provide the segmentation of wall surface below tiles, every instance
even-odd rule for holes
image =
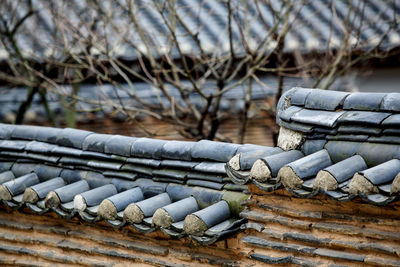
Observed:
[[[243,266],[256,263],[254,260],[242,258],[240,245],[236,236],[205,247],[195,243],[188,238],[183,238],[179,240],[170,239],[160,231],[149,234],[142,234],[129,227],[125,227],[121,230],[114,229],[104,223],[90,224],[83,222],[77,218],[66,220],[60,219],[55,213],[47,213],[43,215],[29,214],[28,208],[20,212],[11,210],[1,205],[0,210],[0,259],[1,265],[36,266],[53,266],[57,264],[68,266],[74,265],[93,266],[127,266],[140,264],[140,266],[199,266],[199,263],[203,266]]]
[[[352,266],[400,266],[400,235],[398,231],[400,224],[400,203],[392,203],[383,207],[374,206],[355,199],[348,202],[340,202],[330,199],[324,195],[318,195],[310,199],[303,199],[295,198],[283,189],[270,193],[262,191],[253,185],[248,186],[253,197],[246,203],[247,209],[242,212],[242,217],[248,218],[250,227],[241,236],[240,242],[244,243],[243,253],[262,262],[292,264],[304,266],[329,266],[333,264]]]

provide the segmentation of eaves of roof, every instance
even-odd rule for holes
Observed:
[[[246,220],[238,217],[242,209],[241,202],[250,196],[242,192],[247,191],[247,187],[233,184],[226,175],[224,165],[238,151],[250,151],[264,147],[251,145],[240,145],[203,140],[198,142],[174,141],[101,134],[68,128],[64,129],[30,126],[0,124],[0,171],[0,197],[7,206],[16,209],[26,206],[34,212],[41,214],[51,211],[66,219],[75,216],[89,222],[104,220],[117,229],[129,224],[140,232],[149,233],[159,229],[172,239],[187,236],[204,245],[210,244],[231,234],[237,232]]]

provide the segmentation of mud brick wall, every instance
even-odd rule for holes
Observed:
[[[0,209],[0,261],[6,265],[31,266],[52,266],[56,265],[65,266],[75,265],[80,266],[125,266],[129,265],[142,266],[244,266],[257,264],[255,260],[245,258],[240,253],[242,245],[235,236],[206,247],[196,244],[188,238],[177,240],[172,239],[164,235],[159,231],[144,235],[129,227],[122,230],[114,229],[104,223],[91,224],[83,222],[76,217],[69,220],[62,220],[54,213],[47,213],[43,215],[30,214],[27,208],[22,212],[11,210],[2,205]]]
[[[239,236],[240,242],[244,244],[243,255],[261,262],[271,264],[280,264],[302,266],[334,266],[334,264],[350,266],[400,266],[400,222],[399,203],[394,203],[383,207],[379,207],[357,201],[345,202],[334,201],[323,195],[308,199],[295,198],[283,189],[270,193],[262,191],[253,185],[248,186],[253,196],[246,204],[247,208],[241,215],[249,220],[246,231]]]

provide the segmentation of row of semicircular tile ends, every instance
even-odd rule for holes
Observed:
[[[61,128],[21,125],[0,124],[0,139],[7,140],[26,140],[35,141],[53,144],[61,146],[70,147],[82,150],[129,157],[134,157],[156,159],[173,159],[186,161],[197,160],[208,160],[220,162],[226,162],[237,153],[246,153],[252,151],[264,149],[266,147],[250,144],[243,145],[205,140],[197,142],[189,141],[171,141],[147,138],[139,138],[119,135],[99,134],[88,131],[69,128],[61,129]]]
[[[303,151],[297,150],[284,151],[279,148],[270,153],[258,154],[253,153],[239,154],[232,158],[226,166],[227,173],[234,183],[245,184],[251,180],[255,185],[266,191],[272,191],[284,186],[289,192],[300,197],[311,197],[317,193],[322,192],[337,200],[349,200],[358,195],[365,200],[377,205],[384,205],[395,200],[400,193],[400,146],[394,145],[338,141],[310,140],[303,145]]]
[[[5,171],[0,174],[0,199],[11,208],[19,208],[24,204],[34,211],[40,214],[52,210],[66,219],[78,214],[85,220],[93,222],[103,219],[115,227],[121,227],[126,224],[132,225],[138,230],[144,232],[150,232],[160,227],[168,236],[179,237],[189,235],[197,241],[205,236],[204,242],[214,242],[222,235],[238,229],[243,221],[237,217],[241,209],[239,202],[247,198],[246,194],[232,192],[211,190],[199,187],[192,187],[173,184],[158,183],[148,179],[139,179],[135,181],[128,181],[114,178],[112,182],[94,187],[90,185],[92,181],[84,180],[70,181],[61,177],[56,177],[46,180],[40,179],[36,173],[29,173],[16,178],[12,171]]]

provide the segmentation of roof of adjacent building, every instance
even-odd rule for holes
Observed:
[[[94,85],[90,84],[84,84],[80,85],[79,90],[75,96],[72,86],[68,85],[62,85],[63,93],[58,92],[46,91],[47,106],[52,113],[61,121],[66,112],[64,101],[65,97],[76,97],[75,108],[77,114],[76,119],[79,122],[85,122],[89,120],[89,113],[94,116],[90,116],[90,120],[100,121],[106,118],[112,118],[118,121],[126,119],[126,115],[116,111],[110,104],[110,100],[118,104],[122,104],[128,108],[139,108],[143,107],[143,103],[161,108],[170,108],[171,102],[164,94],[160,94],[159,90],[144,82],[136,82],[132,85],[122,84],[118,86],[114,86],[110,84]],[[26,100],[29,87],[0,87],[0,122],[9,123],[13,121],[20,107]],[[245,98],[247,90],[247,84],[239,84],[226,92],[222,96],[218,111],[222,113],[236,114],[242,112],[245,105]],[[279,78],[275,76],[261,76],[256,80],[252,80],[251,100],[254,105],[259,106],[267,99],[275,95],[278,87]],[[48,122],[46,108],[41,97],[36,93],[24,119],[24,123],[39,123]],[[314,79],[305,80],[301,78],[289,77],[285,77],[285,82],[282,89],[285,91],[297,86],[306,86],[312,83]],[[171,84],[165,83],[165,89],[175,102],[186,108],[187,103],[183,100],[179,90]],[[207,104],[204,98],[190,88],[188,83],[189,101],[200,109],[204,108]],[[218,91],[216,81],[208,80],[202,84],[201,89],[207,95],[211,95]],[[332,89],[345,90],[350,88],[352,83],[351,79],[344,78],[340,78],[331,87]],[[185,80],[181,82],[184,86],[189,81]],[[138,117],[147,115],[142,112]],[[136,95],[131,95],[134,90]],[[141,103],[136,99],[141,99]]]
[[[129,108],[131,107],[140,108],[145,103],[161,108],[169,108],[171,104],[170,100],[149,84],[142,82],[137,82],[129,86],[127,83],[117,87],[110,84],[97,85],[85,84],[81,85],[79,91],[76,96],[76,110],[78,114],[77,121],[84,121],[87,116],[79,116],[79,114],[85,115],[92,110],[95,116],[99,121],[105,117],[114,117],[119,120],[127,117],[119,112],[116,116],[115,111],[109,104],[109,101],[120,103]],[[17,114],[19,107],[26,99],[28,88],[24,87],[0,87],[0,122],[7,122]],[[242,84],[235,87],[223,94],[220,105],[219,112],[230,112],[237,113],[243,110],[245,97],[247,89],[247,85]],[[252,85],[251,100],[255,102],[264,100],[274,95],[278,84],[278,77],[267,76],[269,77],[260,77],[258,81],[254,81]],[[46,121],[46,110],[41,98],[39,95],[35,95],[31,104],[24,122],[27,123],[31,122],[38,123]],[[64,95],[60,95],[49,90],[47,94],[48,108],[56,115],[65,114],[63,103]],[[166,90],[169,96],[173,97],[175,102],[186,108],[186,104],[178,89],[171,84],[166,84]],[[189,97],[190,101],[200,109],[206,105],[206,101],[196,92],[190,90]],[[210,95],[217,91],[216,81],[205,81],[201,88],[206,95]],[[286,80],[284,89],[287,90],[295,86],[305,86],[303,80],[289,77]],[[63,85],[62,87],[66,96],[73,96],[73,90],[71,86],[67,85]],[[144,103],[139,103],[136,99],[140,99]],[[183,86],[189,81],[182,81]],[[135,90],[135,97],[130,93]]]
[[[233,184],[227,176],[224,167],[226,162],[238,152],[265,149],[261,146],[251,145],[240,145],[203,140],[198,142],[174,141],[101,134],[69,128],[64,129],[32,126],[0,124],[0,197],[7,206],[16,209],[26,206],[34,212],[41,214],[51,211],[66,219],[77,216],[90,223],[105,219],[111,226],[119,228],[130,224],[139,231],[146,233],[160,229],[167,235],[174,238],[189,236],[194,240],[202,244],[210,244],[239,230],[241,224],[246,221],[238,216],[242,209],[241,202],[250,196],[242,192],[247,191],[247,187]]]
[[[122,1],[100,2],[98,8],[85,1],[62,1],[55,3],[37,0],[32,2],[35,13],[21,25],[15,37],[23,53],[36,59],[58,57],[64,57],[61,51],[68,39],[65,38],[66,30],[57,30],[49,11],[55,12],[61,21],[66,20],[77,33],[87,37],[88,29],[95,31],[97,40],[90,39],[95,42],[91,51],[94,55],[100,51],[111,51],[112,55],[128,60],[137,60],[137,51],[146,51],[143,43],[133,26],[127,6]],[[385,40],[379,46],[383,49],[398,47],[400,43],[399,26],[392,22],[400,7],[398,1],[358,1],[354,2],[344,1],[329,2],[317,0],[298,3],[293,5],[293,15],[289,20],[293,24],[285,40],[284,49],[289,52],[299,50],[303,52],[324,51],[326,47],[337,48],[345,37],[346,27],[356,29],[353,35],[360,34],[360,38],[353,36],[355,47],[361,44],[365,47],[376,46],[383,35]],[[181,0],[175,2],[175,8],[185,26],[177,23],[176,36],[181,45],[181,51],[185,54],[198,54],[199,50],[195,38],[190,38],[188,30],[197,36],[203,50],[207,53],[219,53],[229,51],[228,10],[225,2],[206,0]],[[274,0],[267,3],[255,1],[247,3],[246,12],[240,4],[233,3],[231,8],[235,14],[232,26],[232,38],[238,53],[246,49],[241,42],[243,31],[236,25],[250,25],[247,40],[248,47],[253,48],[260,43],[274,25],[275,13],[280,12],[282,1]],[[156,2],[144,0],[134,2],[133,11],[139,24],[150,40],[149,44],[160,55],[168,46],[171,38],[168,29],[157,10]],[[4,8],[10,10],[15,8],[21,19],[28,11],[29,1],[3,1]],[[97,18],[106,17],[113,22],[103,26],[91,27],[91,23],[95,24]],[[83,48],[71,40],[70,49],[78,50]],[[0,54],[3,59],[8,57],[7,53],[0,45]],[[351,26],[344,21],[348,15]],[[353,12],[348,13],[349,8],[353,8]],[[283,5],[282,10],[284,11],[287,6]],[[392,26],[394,31],[388,31]],[[112,8],[113,12],[108,13]],[[267,42],[272,46],[272,42]]]
[[[297,197],[311,198],[319,193],[324,194],[338,201],[348,201],[358,197],[370,203],[377,205],[384,205],[397,200],[400,193],[400,93],[352,93],[302,88],[294,88],[284,94],[278,103],[276,120],[281,127],[278,144],[283,151],[275,151],[256,153],[244,153],[236,155],[227,165],[227,171],[232,180],[238,184],[245,184],[250,181],[263,190],[273,191],[283,187]]]

